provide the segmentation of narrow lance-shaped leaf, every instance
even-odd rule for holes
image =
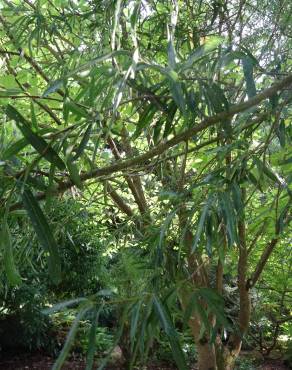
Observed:
[[[168,58],[168,64],[169,68],[174,70],[176,66],[176,54],[174,45],[173,40],[173,31],[172,27],[167,26],[168,40],[167,50]]]
[[[120,320],[119,319],[120,324],[117,330],[114,338],[112,347],[109,350],[106,357],[102,360],[97,370],[103,370],[107,364],[110,359],[112,353],[117,344],[118,344],[123,333],[128,307],[126,306]]]
[[[1,97],[5,97],[14,96],[22,93],[24,92],[20,89],[16,88],[9,88],[11,89],[0,90],[0,99]]]
[[[20,152],[24,147],[28,145],[28,142],[26,138],[23,138],[19,140],[12,144],[4,150],[3,154],[2,155],[2,159],[5,160],[9,159]]]
[[[46,97],[52,93],[53,93],[61,88],[64,84],[64,80],[63,79],[59,79],[54,81],[47,87],[48,88],[44,91],[43,96],[44,97]]]
[[[246,57],[242,59],[243,70],[245,79],[246,85],[247,94],[249,99],[256,95],[256,88],[255,83],[253,77],[253,61],[248,57]]]
[[[70,111],[77,116],[80,117],[88,118],[88,114],[85,108],[79,105],[74,102],[67,99],[66,101],[65,99],[64,105],[68,111]]]
[[[176,331],[172,323],[168,313],[165,308],[160,301],[155,295],[153,299],[154,306],[162,326],[165,332],[168,337],[172,351],[173,356],[179,370],[185,370],[188,368],[178,339]]]
[[[242,201],[241,190],[237,183],[233,183],[232,186],[232,197],[233,201],[236,211],[238,217],[241,218],[243,215],[243,209],[244,205]]]
[[[286,144],[286,132],[284,120],[281,120],[276,130],[276,133],[278,137],[281,147],[283,147],[284,148]]]
[[[43,157],[47,159],[50,163],[54,164],[61,170],[65,170],[65,164],[55,151],[43,138],[39,136],[31,130],[29,123],[27,121],[15,108],[10,105],[8,105],[6,109],[7,114],[10,118],[15,120],[17,125],[26,139],[39,153]]]
[[[79,174],[79,170],[76,164],[76,162],[75,164],[70,156],[67,161],[67,166],[70,176],[71,179],[76,186],[80,189],[84,188]]]
[[[203,45],[202,45],[195,49],[193,53],[189,56],[187,60],[183,62],[180,66],[180,70],[183,71],[192,67],[193,63],[197,61],[208,54],[209,53],[213,51],[224,41],[224,37],[215,36],[214,37],[210,37],[208,41]]]
[[[37,130],[37,120],[36,116],[33,102],[30,103],[31,118],[32,126],[34,130]]]
[[[192,248],[192,252],[194,252],[197,247],[199,241],[203,230],[206,218],[210,204],[211,199],[209,197],[209,199],[204,206],[200,217],[196,232],[193,245]]]
[[[207,214],[205,226],[206,242],[206,251],[209,257],[211,257],[212,253],[213,236],[214,232],[213,231],[212,219],[212,215],[209,211]]]
[[[17,269],[15,263],[13,255],[13,250],[10,231],[6,220],[4,220],[0,231],[0,242],[1,250],[3,251],[4,261],[4,266],[5,270],[9,283],[13,286],[19,285],[21,282],[21,278]]]
[[[96,331],[100,313],[103,308],[102,304],[98,309],[96,306],[94,313],[91,326],[89,333],[89,340],[87,353],[86,360],[86,366],[85,370],[90,370],[93,368],[94,362],[94,356],[96,349]]]
[[[58,358],[52,368],[52,370],[60,370],[68,355],[74,341],[80,321],[84,316],[87,311],[88,311],[90,307],[86,307],[82,308],[76,317],[67,336],[66,341],[60,353]]]
[[[137,331],[138,321],[142,304],[142,301],[140,300],[135,304],[131,318],[131,326],[130,333],[131,343],[131,347],[133,350],[134,343],[134,339]]]
[[[183,114],[185,114],[186,110],[186,103],[185,101],[184,94],[181,82],[179,80],[179,76],[175,70],[171,68],[166,68],[165,70],[165,74],[167,75],[170,91],[176,104]]]
[[[290,211],[291,213],[292,203],[292,195],[290,191],[289,192],[289,200],[288,202],[280,214],[278,219],[276,223],[276,230],[278,235],[282,232],[285,227],[291,222],[291,218],[287,217],[289,213]]]
[[[227,52],[221,56],[216,64],[215,68],[218,69],[228,66],[229,64],[235,60],[241,60],[247,56],[243,51],[236,50],[232,50]]]
[[[131,15],[130,18],[131,27],[134,28],[136,27],[137,22],[140,8],[141,4],[141,0],[137,0]]]
[[[283,160],[279,162],[280,165],[284,165],[291,164],[292,162],[292,157],[290,157],[288,158]]]
[[[237,218],[234,209],[233,205],[230,198],[230,194],[226,192],[222,192],[219,196],[220,205],[223,218],[226,226],[227,232],[227,236],[229,244],[229,246],[233,246],[234,242],[238,243],[238,236],[236,222]]]
[[[89,299],[82,297],[78,298],[72,299],[65,301],[61,302],[56,304],[51,307],[45,308],[40,311],[44,314],[49,314],[47,315],[53,314],[57,312],[62,311],[69,308],[70,307],[78,305],[83,302],[89,301],[87,300]]]
[[[209,288],[201,288],[199,292],[200,295],[205,301],[216,316],[217,319],[220,324],[226,326],[224,327],[229,327],[229,324],[225,315],[224,310],[224,301],[222,297],[213,289]]]
[[[172,221],[176,214],[177,210],[176,208],[175,210],[169,213],[164,222],[162,226],[161,226],[159,242],[159,248],[161,248],[162,247],[165,236],[166,233],[171,224]]]
[[[82,154],[85,149],[88,142],[89,141],[92,128],[92,124],[89,124],[80,143],[77,149],[76,150],[74,157],[73,156],[73,161],[77,160]]]
[[[183,324],[183,325],[185,329],[188,325],[190,319],[195,309],[198,302],[197,292],[194,293],[193,292],[184,311]]]
[[[282,186],[285,185],[285,181],[282,179],[280,177],[273,169],[259,159],[255,157],[254,156],[254,161],[257,166],[260,173],[262,172],[271,180],[277,183]]]
[[[157,110],[157,108],[155,105],[151,104],[150,104],[148,105],[147,105],[143,112],[140,115],[139,120],[137,124],[136,129],[133,135],[133,140],[134,140],[139,137],[139,136],[143,130],[147,125],[153,118]]]
[[[23,202],[25,209],[26,209],[35,231],[41,244],[45,251],[49,253],[48,262],[50,274],[54,282],[57,283],[61,280],[61,273],[60,258],[57,244],[50,229],[49,225],[38,203],[30,190],[26,188],[22,195]]]

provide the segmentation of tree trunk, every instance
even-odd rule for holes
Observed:
[[[241,347],[241,342],[238,342],[234,348],[232,349],[222,344],[220,338],[218,338],[218,342],[214,344],[209,344],[209,339],[204,336],[200,340],[199,337],[200,329],[199,331],[197,326],[201,324],[197,321],[191,320],[191,326],[198,355],[198,359],[197,364],[199,370],[233,370],[235,365],[236,360],[239,355]]]
[[[191,317],[189,321],[189,325],[193,335],[198,355],[198,366],[199,370],[217,370],[216,357],[216,353],[214,344],[209,343],[209,339],[206,335],[200,336],[201,330],[202,323],[201,325],[200,319],[197,314],[194,313]]]
[[[241,347],[241,341],[236,348],[232,349],[229,348],[221,343],[220,344],[216,343],[216,358],[217,370],[233,370],[235,365],[236,360],[239,355]]]
[[[216,358],[214,345],[210,345],[208,342],[203,344],[198,343],[197,345],[198,357],[198,366],[199,370],[217,370]]]

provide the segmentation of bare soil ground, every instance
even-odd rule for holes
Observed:
[[[0,360],[0,370],[48,370],[52,369],[54,359],[50,357],[39,354],[34,355],[28,354],[17,354],[10,357],[6,356]],[[262,370],[289,370],[289,368],[283,364],[282,360],[267,360],[257,369]],[[71,359],[70,361],[66,361],[61,370],[85,370],[85,362],[81,359]],[[158,364],[150,364],[147,366],[147,370],[174,370],[177,368],[170,365],[163,363]],[[106,370],[123,370],[123,367],[120,365],[111,365],[106,368]],[[97,366],[93,367],[97,369]]]
[[[40,355],[42,354],[30,355],[21,354],[19,355],[15,355],[11,357],[5,356],[5,358],[0,359],[0,370],[51,370],[54,363],[54,359],[48,356]],[[62,370],[85,370],[85,364],[84,360],[80,359],[69,359],[71,360],[64,362],[66,363],[62,366]],[[147,370],[175,370],[176,368],[171,366],[167,364],[159,363],[161,364],[151,364],[147,366]],[[124,366],[118,364],[116,365],[110,365],[106,367],[106,370],[124,370]],[[98,368],[98,364],[94,365],[94,369]]]
[[[264,364],[262,366],[261,364],[260,370],[285,370],[290,369],[286,366],[285,366],[281,360],[266,360]]]

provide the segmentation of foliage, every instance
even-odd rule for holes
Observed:
[[[31,351],[42,350],[49,354],[55,354],[57,350],[57,343],[55,337],[55,329],[52,322],[48,316],[41,313],[41,306],[43,301],[42,294],[36,287],[30,286],[23,284],[20,288],[14,289],[9,291],[4,302],[2,302],[2,307],[5,307],[5,312],[1,317],[0,323],[1,339],[1,343],[0,341],[2,351],[17,350],[21,350],[25,349]]]
[[[0,148],[1,256],[3,263],[4,288],[17,289],[33,274],[32,286],[38,282],[45,287],[48,306],[57,301],[70,300],[55,306],[62,309],[75,304],[80,307],[54,369],[59,369],[69,353],[84,317],[93,309],[86,369],[92,368],[95,349],[95,335],[101,312],[106,308],[116,320],[112,349],[120,342],[130,369],[136,361],[146,362],[152,344],[159,340],[162,332],[168,339],[174,360],[179,370],[188,368],[182,345],[183,332],[190,329],[198,355],[198,367],[223,369],[234,360],[248,331],[254,302],[261,302],[261,309],[255,308],[254,319],[268,317],[275,325],[273,338],[286,331],[290,321],[280,322],[289,313],[288,271],[285,266],[278,275],[291,243],[291,98],[291,6],[289,2],[260,0],[235,2],[207,0],[201,1],[122,0],[94,1],[4,1],[0,3],[1,9],[0,54],[4,56],[0,66],[0,98],[1,120]],[[265,339],[271,348],[271,329],[266,326]],[[267,282],[268,292],[262,294]],[[281,316],[275,318],[278,308]]]
[[[235,369],[240,370],[255,370],[256,368],[254,364],[253,360],[245,358],[246,359],[240,359],[237,361],[237,365],[236,365]]]
[[[89,316],[84,319],[80,324],[74,345],[73,349],[74,353],[82,352],[82,354],[86,354],[88,348],[89,342],[90,322],[92,319],[92,313],[89,313]],[[63,343],[67,333],[75,318],[76,314],[76,310],[66,310],[68,311],[57,313],[53,318],[54,325],[58,328],[59,332],[59,337],[61,333],[66,335],[64,337],[59,338],[60,342]],[[112,346],[113,341],[113,337],[108,328],[100,326],[96,328],[95,339],[95,345],[97,353],[102,354],[106,353],[108,349]],[[62,330],[59,329],[62,328]]]
[[[285,352],[284,356],[284,360],[285,364],[286,364],[291,367],[292,361],[292,355],[291,357],[292,350],[291,352],[292,346],[291,342],[290,340],[287,344],[286,352]]]

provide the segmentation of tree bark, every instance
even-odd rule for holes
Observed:
[[[204,344],[197,344],[198,358],[198,366],[199,370],[217,370],[218,368],[216,362],[216,358],[215,349],[214,345],[211,345],[208,343]]]

